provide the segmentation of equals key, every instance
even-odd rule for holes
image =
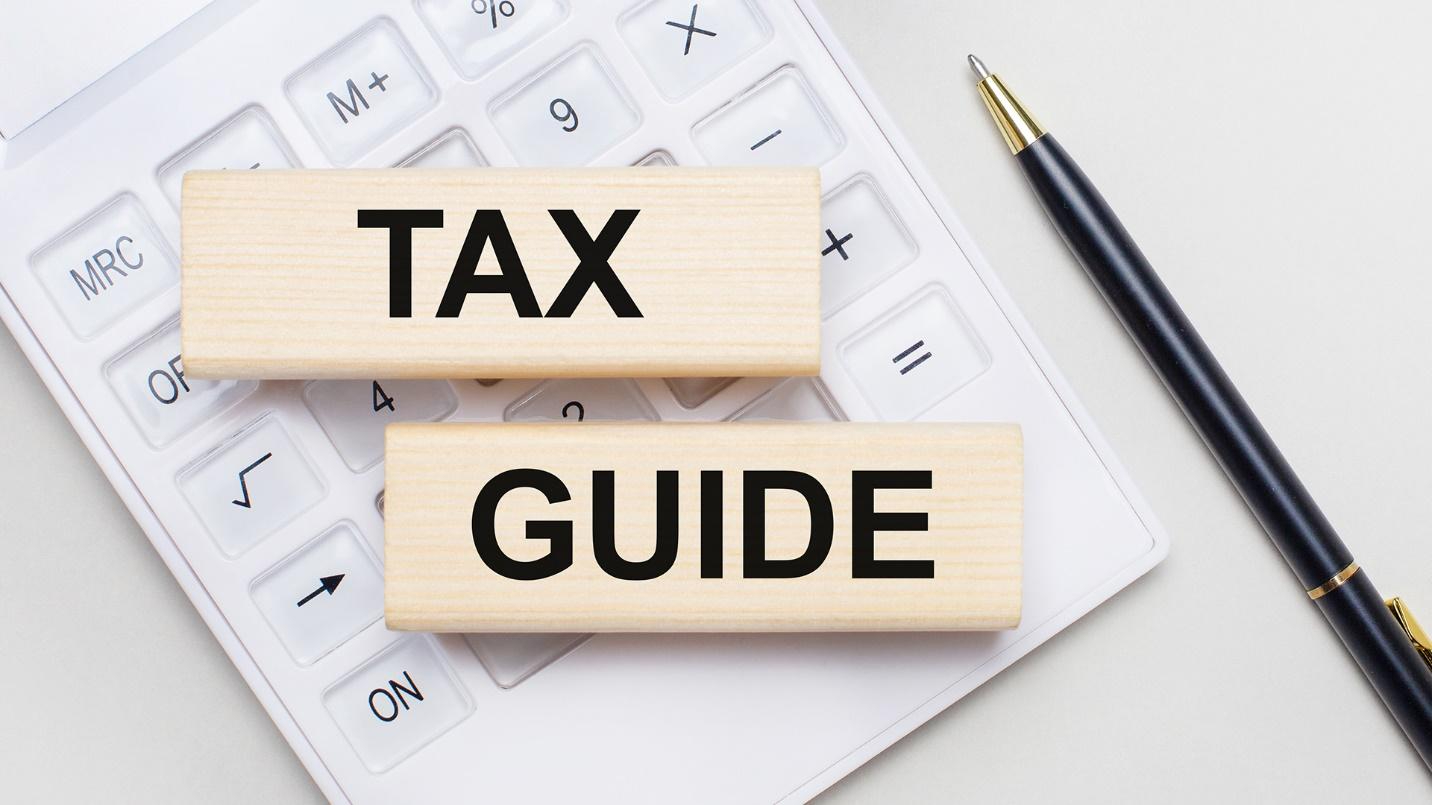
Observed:
[[[919,340],[901,352],[892,359],[892,363],[897,364],[905,360],[918,351],[925,347],[925,341]],[[932,357],[932,352],[927,350],[909,363],[901,367],[899,371],[901,375],[905,375]]]

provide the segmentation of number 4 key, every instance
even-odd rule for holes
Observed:
[[[376,413],[384,409],[396,414],[395,402],[393,398],[387,395],[378,381],[374,380],[372,383],[372,399],[373,411]]]
[[[345,463],[354,471],[360,472],[375,466],[383,456],[384,427],[392,421],[436,421],[446,418],[457,408],[457,396],[447,381],[383,380],[328,380],[311,382],[304,388],[303,399]]]

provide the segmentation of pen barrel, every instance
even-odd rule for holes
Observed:
[[[1354,561],[1350,553],[1107,203],[1052,135],[1045,135],[1016,155],[1041,202],[1072,251],[1174,397],[1306,589],[1322,584]]]
[[[1432,768],[1432,675],[1395,620],[1365,570],[1360,570],[1340,586],[1316,600],[1319,609],[1332,626],[1426,765]],[[1331,711],[1319,727],[1336,723],[1337,715]]]
[[[1307,591],[1327,585],[1315,602],[1426,763],[1432,768],[1432,675],[1380,597],[1365,571],[1352,570],[1354,559],[1107,203],[1056,140],[1047,133],[1016,154],[1037,196],[1068,245],[1183,410]]]

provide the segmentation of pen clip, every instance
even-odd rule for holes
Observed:
[[[1432,640],[1420,625],[1400,597],[1391,597],[1384,602],[1421,658],[1432,670]]]

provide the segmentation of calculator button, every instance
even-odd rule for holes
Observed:
[[[104,369],[106,378],[126,410],[153,446],[162,447],[200,422],[227,410],[254,391],[259,384],[255,381],[191,379],[184,371],[181,353],[179,323],[174,321],[112,360]]]
[[[546,381],[507,409],[503,418],[508,421],[564,421],[577,422],[589,420],[655,420],[659,417],[632,380],[593,380],[554,380]]]
[[[917,251],[913,240],[873,181],[868,176],[859,176],[833,191],[822,204],[822,223],[824,228],[820,239],[822,272],[821,281],[822,310],[828,315],[851,301],[884,278],[913,260]]]
[[[180,490],[222,551],[231,557],[239,555],[321,500],[324,494],[323,484],[303,454],[276,419],[267,416],[234,436],[181,472],[178,483]]]
[[[551,166],[586,165],[638,128],[640,116],[592,46],[583,46],[542,71],[536,78],[497,102],[492,112],[492,121],[520,164]]]
[[[843,146],[842,135],[797,70],[788,66],[767,78],[697,125],[693,132],[695,144],[713,165],[818,165],[835,156]]]
[[[258,107],[250,107],[236,115],[171,159],[159,169],[158,179],[162,189],[176,208],[180,207],[183,176],[186,171],[204,169],[257,169],[294,167],[297,162],[269,116]]]
[[[664,167],[672,167],[678,165],[673,156],[664,150],[657,150],[646,156],[635,164],[640,167],[649,167],[653,166]]]
[[[809,378],[789,378],[781,382],[736,413],[730,419],[743,421],[786,420],[843,421],[844,417],[830,396],[816,380]]]
[[[431,80],[395,27],[385,20],[367,26],[309,64],[287,82],[286,91],[292,104],[333,162],[346,165],[385,140],[435,104],[437,95]]]
[[[435,421],[445,418],[457,408],[457,396],[446,381],[396,380],[323,380],[311,382],[304,387],[303,399],[330,439],[346,464],[355,471],[367,470],[381,459],[384,447],[384,428],[389,422],[408,421]]]
[[[288,557],[254,581],[251,587],[252,598],[296,663],[306,666],[311,664],[379,619],[383,612],[383,588],[382,575],[375,561],[351,525],[345,523],[336,526]]]
[[[967,324],[950,295],[941,288],[931,288],[901,306],[867,331],[854,337],[841,348],[842,358],[863,394],[884,420],[905,420],[914,418],[981,374],[990,364],[989,353]]]
[[[620,33],[655,86],[670,100],[682,98],[752,52],[769,38],[769,30],[753,6],[746,0],[707,0],[697,3],[690,0],[654,0],[625,15],[620,23]]]
[[[553,633],[538,634],[506,634],[466,635],[467,642],[499,687],[511,688],[563,656],[586,640],[590,635]]]
[[[669,378],[664,381],[676,399],[684,408],[693,409],[703,404],[725,388],[735,382],[736,378]]]
[[[329,688],[323,695],[324,705],[361,760],[370,771],[381,772],[388,770],[462,721],[474,709],[471,701],[430,639],[411,635],[402,639]]]
[[[487,164],[466,132],[460,129],[453,129],[399,163],[398,167],[439,168],[459,168],[483,166]]]
[[[417,9],[428,28],[441,45],[457,71],[469,80],[474,80],[500,62],[550,31],[567,17],[567,3],[556,0],[418,0]]]
[[[87,340],[136,308],[174,285],[177,279],[176,262],[149,217],[132,195],[122,194],[33,254],[30,267],[76,335]]]

